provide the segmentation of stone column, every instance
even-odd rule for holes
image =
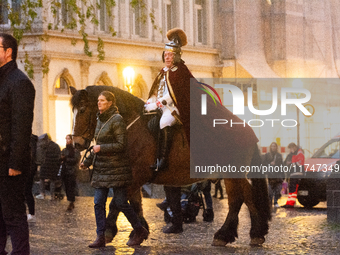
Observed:
[[[215,85],[218,81],[218,83],[222,83],[220,82],[223,75],[223,68],[222,66],[220,67],[216,67],[213,73],[214,83]],[[215,89],[219,95],[222,101],[222,105],[223,103],[223,97],[224,91],[223,93],[223,88],[215,88]]]
[[[32,84],[33,82],[36,92],[35,101],[34,114],[34,118],[32,132],[38,136],[45,133],[49,130],[49,114],[48,79],[48,74],[45,74],[45,78],[43,75],[42,68],[43,55],[32,57],[32,61],[34,70],[34,79],[32,79]]]
[[[125,88],[124,83],[123,70],[125,66],[124,65],[119,63],[118,65],[117,63],[117,70],[118,80],[115,82],[117,87],[119,87],[121,89],[126,90],[126,86]]]
[[[83,89],[90,85],[88,80],[89,72],[89,68],[92,62],[84,60],[80,60],[81,78],[81,89]]]

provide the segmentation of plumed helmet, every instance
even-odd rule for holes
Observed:
[[[164,61],[164,52],[167,51],[174,52],[175,54],[174,63],[179,62],[181,59],[181,53],[182,55],[181,47],[187,45],[187,37],[185,33],[182,29],[178,28],[174,28],[174,29],[169,30],[166,35],[169,41],[169,42],[165,44],[165,50],[163,53],[163,63]]]

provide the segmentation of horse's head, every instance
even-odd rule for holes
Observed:
[[[71,100],[71,103],[73,110],[74,117],[73,122],[73,131],[72,133],[75,147],[81,151],[89,147],[94,135],[96,124],[96,118],[97,106],[90,101],[88,93],[86,90],[77,90],[71,86],[71,92],[73,96]]]

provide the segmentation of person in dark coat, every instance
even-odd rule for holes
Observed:
[[[203,220],[207,222],[211,222],[214,220],[213,203],[211,193],[211,180],[207,180],[203,182],[198,184],[198,185],[200,189],[203,193],[205,202],[206,203],[206,207],[203,213]]]
[[[46,134],[42,135],[39,139],[43,139],[47,137],[48,139],[47,147],[44,153],[45,155],[44,160],[41,165],[40,168],[39,179],[40,177],[40,194],[35,197],[38,199],[44,199],[45,197],[45,179],[49,179],[50,181],[50,188],[51,200],[55,200],[55,187],[56,181],[58,178],[58,174],[60,166],[60,159],[61,153],[59,145],[53,141],[51,139],[50,135],[46,133]]]
[[[91,182],[91,186],[95,188],[94,202],[97,230],[97,239],[88,246],[91,248],[105,247],[106,213],[106,203],[109,190],[112,187],[114,194],[110,204],[110,210],[117,209],[123,212],[135,231],[133,237],[128,241],[127,245],[131,246],[141,244],[148,235],[148,231],[142,225],[132,207],[128,202],[126,189],[127,185],[131,184],[132,178],[132,172],[130,167],[128,155],[126,150],[127,142],[126,125],[121,115],[119,114],[114,94],[108,91],[102,91],[98,98],[98,107],[99,111],[95,133],[95,139],[96,143],[90,156],[80,165],[84,168],[93,165],[93,173]]]
[[[30,169],[27,180],[25,188],[25,197],[29,213],[27,216],[27,221],[30,222],[34,222],[36,221],[35,210],[35,202],[34,197],[32,191],[33,184],[34,182],[34,178],[36,174],[37,170],[36,158],[37,146],[37,142],[38,138],[37,136],[32,134],[31,136],[30,145],[31,156],[30,159]]]
[[[274,171],[268,170],[267,172],[269,196],[270,202],[272,202],[274,197],[274,203],[273,203],[275,207],[279,207],[278,202],[278,200],[281,196],[281,191],[282,183],[285,177],[284,172],[280,171]],[[278,152],[278,147],[277,143],[273,142],[270,146],[270,151],[264,155],[263,165],[268,167],[270,169],[268,166],[275,167],[275,166],[280,167],[283,163],[282,155]]]
[[[77,171],[79,168],[79,164],[81,156],[78,150],[76,150],[73,144],[72,134],[68,134],[66,137],[66,148],[63,149],[61,153],[62,167],[62,172],[61,174],[65,189],[66,193],[67,199],[70,202],[67,211],[71,211],[74,209],[74,205],[76,192],[76,175]]]
[[[29,233],[26,212],[24,189],[27,178],[28,167],[30,160],[30,152],[29,147],[32,130],[33,114],[35,94],[34,86],[26,75],[18,69],[16,62],[18,48],[16,39],[12,36],[4,33],[0,33],[0,149],[0,250],[0,254],[7,254],[6,250],[7,234],[10,234],[12,245],[12,254],[17,254],[24,255],[30,253],[29,240]]]

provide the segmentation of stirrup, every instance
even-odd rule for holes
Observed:
[[[157,159],[158,161],[157,165],[157,169],[155,170],[159,171],[163,171],[167,169],[168,169],[169,166],[168,159],[164,157],[160,158],[162,159]],[[163,167],[161,170],[160,166],[162,162],[163,163]]]
[[[150,165],[150,169],[151,169],[156,172],[158,172],[159,164],[159,160],[157,157],[156,162],[156,163],[152,165]]]

